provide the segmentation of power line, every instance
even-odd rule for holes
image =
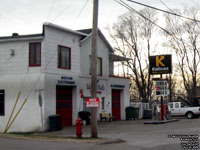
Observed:
[[[53,1],[52,5],[48,14],[48,16],[46,20],[46,22],[47,22],[54,7],[55,1],[56,0],[53,0]]]
[[[82,12],[86,6],[88,4],[89,0],[87,0],[83,6],[74,20],[72,24],[73,27],[73,25],[80,16]]]
[[[190,18],[185,16],[180,15],[173,12],[166,11],[155,7],[151,6],[141,3],[131,0],[127,0],[127,1],[132,2],[136,4],[144,6],[149,8],[154,9],[158,11],[159,11],[169,14],[173,15],[186,19],[200,23],[200,21],[195,19]]]
[[[135,12],[136,13],[142,17],[150,22],[165,32],[170,35],[173,35],[171,33],[162,27],[152,21],[141,13],[134,9],[130,6],[121,0],[113,0],[115,1],[119,4],[131,11]]]
[[[162,0],[159,1],[168,9],[172,12],[174,11],[168,7]]]
[[[66,9],[68,9],[75,1],[76,0],[72,0],[70,4],[65,7],[65,8],[61,10],[59,14],[53,19],[52,20],[53,23],[60,15],[66,11]]]

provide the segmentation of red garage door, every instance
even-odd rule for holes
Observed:
[[[114,90],[113,88],[112,93],[112,116],[116,117],[116,120],[121,120],[121,110],[120,107],[121,109],[120,105],[121,107],[120,102],[120,90]]]
[[[72,124],[72,87],[66,86],[56,86],[56,114],[60,114],[61,116],[61,123],[63,127],[66,126],[71,126]]]

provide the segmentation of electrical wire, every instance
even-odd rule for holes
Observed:
[[[173,12],[166,11],[152,6],[141,3],[131,0],[127,0],[127,1],[132,2],[136,4],[144,6],[149,8],[154,9],[158,11],[159,11],[169,14],[173,15],[186,19],[196,22],[200,23],[200,21],[195,19],[180,15]]]
[[[121,0],[113,0],[115,1],[119,4],[131,11],[135,12],[136,13],[142,17],[150,22],[165,32],[170,35],[173,35],[171,33],[162,27],[152,21],[141,13],[134,9],[130,6]]]
[[[146,19],[159,28],[169,35],[174,37],[175,38],[180,41],[185,43],[186,45],[191,46],[189,45],[185,42],[182,40],[184,39],[180,39],[177,37],[172,35],[174,34],[171,33],[167,30],[158,25],[149,19],[139,12],[134,9],[130,6],[121,0],[113,0],[115,1],[122,6],[126,8],[131,11],[136,13],[145,19]]]
[[[89,1],[90,0],[86,0],[86,1],[83,6],[74,20],[71,26],[73,26],[76,21],[80,16],[82,12],[85,8]]]
[[[159,1],[168,9],[172,12],[174,11],[168,7],[162,0]]]
[[[53,1],[52,5],[48,14],[48,16],[46,20],[46,22],[47,22],[54,7],[55,1],[56,0],[53,0]]]
[[[61,10],[59,14],[55,17],[54,16],[54,20],[53,18],[51,22],[54,22],[60,15],[66,11],[66,9],[67,9],[77,0],[72,0],[70,4],[65,7],[65,8]]]

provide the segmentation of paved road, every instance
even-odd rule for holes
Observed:
[[[88,143],[56,142],[45,141],[29,140],[20,140],[14,139],[0,138],[0,144],[1,150],[103,150],[108,150],[112,149],[117,150],[169,150],[167,149],[174,150],[181,150],[181,143],[187,143],[187,137],[181,141],[179,137],[175,137],[175,135],[181,136],[182,135],[200,135],[200,119],[194,119],[190,120],[182,119],[177,122],[167,123],[168,124],[148,125],[144,125],[144,120],[132,121],[124,121],[108,123],[100,123],[98,131],[99,131],[99,137],[110,138],[121,139],[126,142],[116,143],[104,144],[92,143]],[[69,136],[74,135],[75,131],[75,127],[68,127],[58,132],[44,133],[47,134],[61,136]],[[83,136],[90,136],[90,127],[86,126],[82,128],[84,133]]]

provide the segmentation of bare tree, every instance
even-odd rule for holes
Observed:
[[[148,57],[150,54],[151,47],[151,42],[150,42],[154,28],[153,24],[147,20],[150,19],[151,21],[156,22],[156,15],[154,11],[149,9],[144,9],[140,12],[148,18],[148,19],[143,18],[132,12],[129,12],[119,17],[117,23],[113,24],[112,31],[110,29],[110,36],[112,39],[114,43],[115,47],[115,52],[123,56],[128,57],[133,59],[128,61],[123,65],[127,65],[130,71],[130,75],[132,83],[132,89],[136,97],[146,102],[152,97],[152,81],[148,73]]]
[[[180,18],[176,16],[167,15],[165,16],[166,20],[166,29],[172,34],[171,36],[167,36],[167,40],[168,40],[165,45],[166,46],[172,49],[175,54],[177,59],[178,67],[176,71],[179,71],[180,75],[181,76],[183,85],[187,94],[187,98],[190,99],[194,97],[196,97],[196,88],[198,85],[200,74],[199,76],[200,62],[200,26],[199,22],[189,20],[185,20]],[[191,9],[185,9],[185,11],[182,15],[186,14],[187,16],[191,16],[195,19],[194,20],[199,18],[199,10],[198,10],[194,8],[189,8]],[[177,10],[175,11],[180,14],[181,14],[181,12]]]

